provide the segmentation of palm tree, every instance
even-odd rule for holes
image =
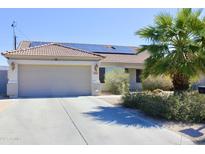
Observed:
[[[145,61],[145,68],[143,72],[143,76],[147,77],[150,75],[168,75],[171,77],[175,92],[189,89],[190,80],[192,77],[196,77],[205,72],[205,18],[201,17],[202,10],[200,9],[195,10],[189,9],[180,9],[174,17],[167,13],[162,13],[156,16],[154,22],[154,26],[148,26],[137,31],[136,34],[142,38],[148,41],[148,45],[141,45],[139,53],[148,51],[150,53],[150,57]]]

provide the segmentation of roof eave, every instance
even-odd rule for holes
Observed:
[[[1,55],[8,59],[10,57],[5,53],[7,52],[2,52]]]
[[[51,44],[46,44],[34,47],[30,47],[25,49],[18,49],[4,52],[3,54],[2,52],[2,55],[8,58],[12,56],[17,56],[13,54],[9,54],[12,53],[17,52],[23,50],[27,50],[33,48],[38,48],[51,45],[55,45],[60,46],[64,48],[68,48],[72,49],[77,50],[80,52],[84,52],[93,56],[94,56],[98,57],[102,59],[106,57],[99,54],[93,53],[91,53],[87,51],[71,47],[67,47],[63,45],[54,43],[49,43]],[[17,55],[20,56],[27,56],[25,55]],[[31,56],[33,55],[28,55]]]
[[[103,59],[104,58],[98,57],[94,57],[78,56],[54,56],[40,55],[42,56],[36,55],[10,55],[4,54],[4,58],[5,57],[8,59],[26,59],[31,60],[32,58],[36,59],[40,58],[38,59],[49,59],[47,60],[52,59],[56,59],[54,58],[59,59],[66,59],[64,60],[69,59],[67,60],[72,59],[74,60],[75,59],[90,60],[94,60],[99,61]]]

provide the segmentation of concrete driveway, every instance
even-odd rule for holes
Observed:
[[[138,115],[131,112],[123,108],[111,105],[106,102],[95,97],[77,97],[75,98],[56,98],[34,99],[24,99],[0,100],[0,144],[79,144],[153,144],[193,144],[190,140],[160,126],[150,121],[144,119]]]

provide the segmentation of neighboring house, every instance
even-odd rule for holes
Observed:
[[[7,85],[6,87],[8,81],[7,78],[8,71],[8,67],[6,66],[0,66],[0,96],[4,95],[2,96],[6,95],[6,89]]]
[[[141,87],[140,80],[141,69],[143,69],[144,60],[150,55],[147,53],[141,53],[136,55],[137,51],[136,47],[125,46],[105,45],[70,43],[37,42],[21,41],[17,50],[9,51],[1,54],[8,59],[9,68],[8,73],[7,95],[11,97],[47,97],[70,96],[93,95],[98,95],[103,88],[104,79],[106,71],[115,68],[120,68],[129,73],[130,83],[130,89],[135,90]]]

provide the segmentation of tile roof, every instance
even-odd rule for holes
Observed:
[[[1,54],[5,56],[5,57],[18,56],[49,56],[66,57],[80,57],[97,58],[103,58],[103,56],[94,53],[90,53],[86,51],[69,47],[66,47],[62,45],[54,43],[51,43],[49,44],[39,46],[22,49],[21,48],[16,50],[10,51],[8,51],[4,53]]]
[[[123,63],[138,64],[143,64],[145,60],[149,57],[149,53],[147,52],[143,52],[145,53],[141,53],[136,55],[132,55],[118,54],[100,54],[105,57],[107,58],[102,59],[101,62],[110,63]]]
[[[126,46],[112,45],[94,44],[75,43],[71,43],[57,42],[50,42],[32,41],[23,41],[19,44],[19,48],[32,47],[43,45],[51,43],[55,43],[63,45],[63,46],[76,48],[87,51],[87,52],[96,53],[105,53],[122,54],[136,54],[137,50],[137,47],[131,46]]]
[[[73,57],[71,56],[79,57],[100,58],[101,62],[108,63],[122,63],[139,64],[143,64],[145,60],[149,57],[149,53],[147,52],[136,54],[137,52],[137,47],[119,46],[118,47],[118,48],[112,50],[123,50],[118,53],[118,51],[112,52],[110,52],[111,50],[112,49],[106,50],[101,46],[107,46],[105,45],[84,44],[74,43],[50,43],[44,44],[47,42],[41,42],[31,41],[33,42],[27,41],[22,41],[19,45],[18,49],[16,50],[3,53],[4,57],[17,56],[54,56]],[[133,50],[132,54],[123,53],[123,51],[131,51],[127,49],[130,48]],[[101,52],[101,49],[105,51]]]

